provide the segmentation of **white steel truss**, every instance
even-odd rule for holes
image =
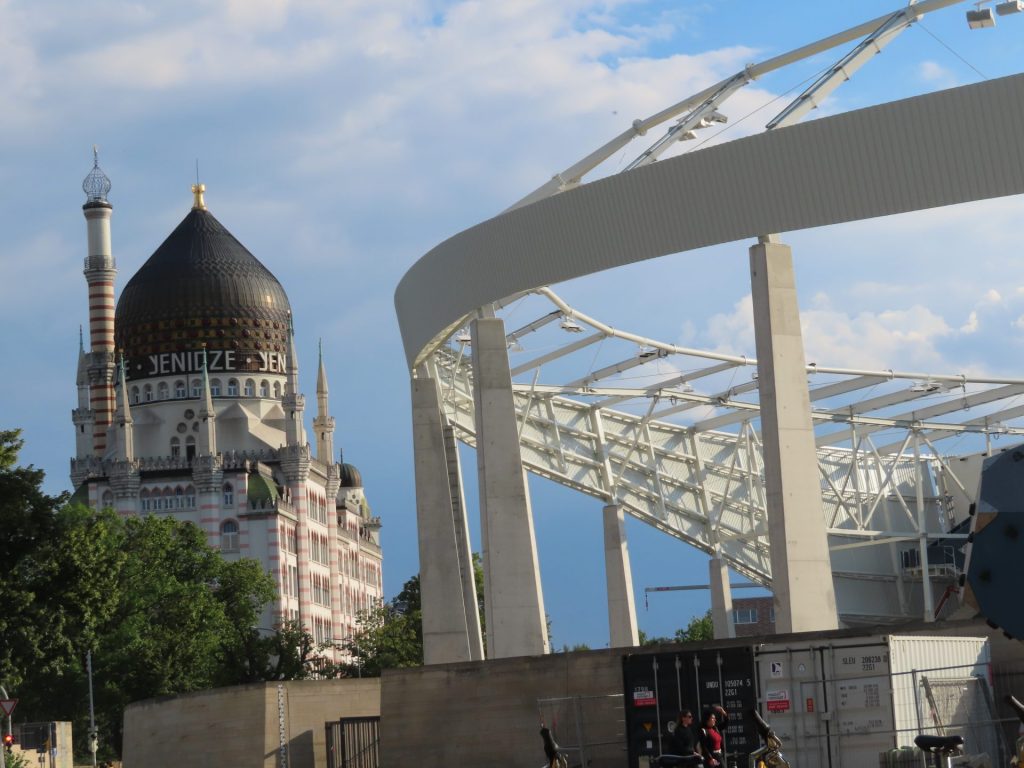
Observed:
[[[756,359],[678,347],[616,329],[568,305],[549,288],[541,288],[524,300],[539,317],[507,333],[522,459],[528,471],[607,502],[619,504],[636,518],[703,551],[721,554],[735,571],[764,586],[771,584],[757,394]],[[967,536],[957,529],[975,492],[977,463],[954,461],[939,452],[938,441],[956,438],[975,454],[990,448],[993,437],[1024,434],[1024,426],[1014,421],[1024,414],[1024,380],[833,368],[811,363],[807,368],[818,444],[819,471],[841,614],[846,621],[895,619],[934,611],[933,582],[943,587],[956,576],[956,558],[935,556],[939,544],[951,547]],[[465,334],[431,357],[432,376],[440,383],[442,409],[458,440],[475,446],[472,370]],[[550,371],[566,385],[541,380]]]

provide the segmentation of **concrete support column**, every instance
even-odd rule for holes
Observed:
[[[450,424],[443,424],[443,435],[445,446],[445,452],[452,506],[454,530],[463,590],[463,596],[470,651],[472,660],[484,660],[484,649],[475,572],[472,556],[466,507],[461,474],[461,464],[454,429]]]
[[[776,624],[779,633],[832,629],[837,627],[836,605],[822,504],[818,464],[813,430],[791,249],[768,236],[750,249],[750,269],[760,395],[763,452]]]
[[[494,659],[548,653],[546,622],[530,501],[519,449],[518,426],[514,405],[503,321],[497,318],[478,318],[471,323],[471,328],[481,521],[488,656]]]
[[[621,506],[614,504],[603,507],[605,563],[610,639],[610,648],[639,646],[639,640],[628,546],[625,531],[624,514]]]
[[[719,554],[709,559],[709,578],[714,636],[717,639],[736,637],[733,613],[730,579],[727,563]]]
[[[471,649],[460,565],[460,555],[453,518],[453,509],[436,381],[424,373],[411,381],[417,522],[419,549],[424,663],[428,665],[472,660],[474,655]],[[478,625],[476,642],[480,642]]]

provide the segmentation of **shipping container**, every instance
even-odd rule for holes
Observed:
[[[902,747],[913,746],[914,737],[920,733],[961,734],[965,738],[967,754],[988,753],[993,765],[1005,764],[1007,757],[994,721],[990,671],[990,651],[987,638],[879,635],[860,638],[837,638],[762,644],[753,648],[760,711],[783,741],[786,757],[801,768],[856,768],[885,764],[885,755]]]
[[[624,701],[629,767],[646,768],[651,757],[670,752],[671,735],[683,707],[690,709],[698,722],[702,711],[714,704],[722,705],[730,716],[724,734],[724,749],[728,766],[747,767],[747,755],[760,745],[752,719],[745,714],[757,703],[753,650],[749,644],[731,647],[686,649],[675,652],[634,653],[623,656]]]

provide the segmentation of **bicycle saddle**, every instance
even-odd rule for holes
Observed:
[[[936,753],[959,752],[964,743],[963,737],[958,735],[946,736],[920,735],[915,738],[915,744],[924,751],[931,753]]]

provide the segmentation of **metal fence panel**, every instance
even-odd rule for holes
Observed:
[[[552,735],[568,759],[570,768],[581,766],[588,768],[609,765],[619,766],[623,762],[625,750],[623,699],[621,694],[594,696],[578,696],[538,699],[538,710],[541,722],[551,729]]]
[[[328,768],[380,768],[379,722],[380,718],[376,716],[342,718],[325,724],[326,736],[327,764]]]

